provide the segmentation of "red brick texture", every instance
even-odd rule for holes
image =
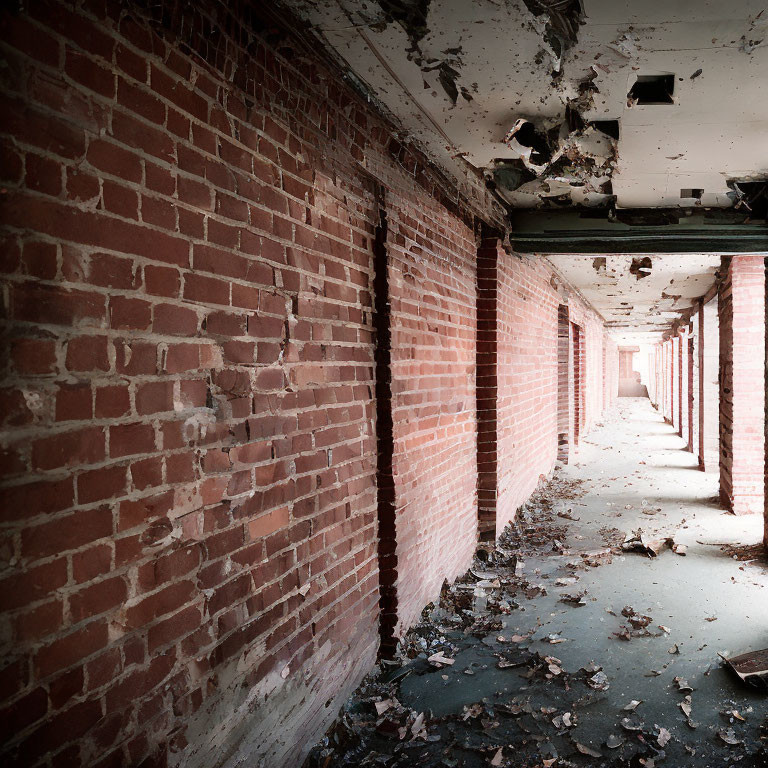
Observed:
[[[465,201],[353,91],[302,37],[274,22],[268,4],[200,2],[140,5],[47,0],[2,15],[2,157],[3,288],[8,331],[4,337],[0,604],[3,612],[3,760],[10,765],[219,765],[222,761],[294,766],[376,658],[381,599],[396,638],[471,560],[478,528],[478,404],[491,393],[476,388],[476,367],[491,362],[479,355],[483,286],[471,207],[492,210],[488,199]],[[557,450],[557,311],[562,303],[580,329],[577,388],[581,430],[588,429],[615,397],[617,352],[599,319],[542,261],[499,251],[497,261],[498,458],[492,527],[500,530],[554,462]],[[376,350],[383,322],[390,334],[391,487],[382,489],[377,454]],[[390,309],[375,304],[373,287],[385,270]]]
[[[675,336],[657,344],[650,354],[651,399],[669,423],[674,423],[690,450],[698,456],[699,467],[707,471],[720,471],[720,501],[735,514],[763,513],[765,504],[765,355],[766,295],[764,258],[755,254],[723,257],[716,295],[706,303],[699,301],[692,314],[690,326],[683,326]]]
[[[373,321],[373,239],[377,218],[372,172],[389,187],[394,392],[400,628],[411,622],[444,581],[467,568],[476,540],[475,397],[475,245],[469,217],[419,155],[392,139],[391,129],[299,40],[288,36],[251,5],[186,4],[150,21],[137,6],[89,2],[77,7],[54,2],[29,4],[29,14],[3,14],[3,270],[10,330],[3,372],[3,549],[8,565],[2,573],[6,764],[160,765],[183,750],[189,765],[214,765],[241,743],[252,761],[291,765],[336,712],[333,706],[371,668],[378,645],[377,515]]]
[[[567,458],[561,444],[567,443],[569,457],[576,448],[576,435],[589,429],[603,412],[604,402],[611,404],[617,395],[618,352],[616,345],[606,345],[603,321],[557,278],[546,260],[507,253],[499,244],[485,241],[479,268],[496,270],[496,290],[482,306],[495,327],[493,335],[478,341],[478,360],[496,360],[496,365],[488,364],[478,382],[478,402],[483,401],[488,411],[477,413],[482,438],[484,421],[489,431],[495,431],[496,445],[489,439],[492,455],[484,452],[481,479],[481,524],[490,530],[495,508],[495,532],[500,533],[539,482],[552,469],[560,448],[561,459]],[[564,299],[571,319],[579,322],[581,344],[571,337],[568,370],[564,373],[563,352]],[[565,376],[570,383],[567,422],[561,400]],[[611,390],[604,396],[604,344],[606,351]],[[567,434],[563,439],[563,423],[568,423]],[[579,431],[573,424],[578,415]]]
[[[763,255],[739,255],[724,259],[721,270],[723,277],[719,290],[720,368],[720,496],[724,504],[736,514],[762,513],[764,508],[764,471],[765,333],[765,271]]]

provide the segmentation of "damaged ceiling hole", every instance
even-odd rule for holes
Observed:
[[[632,103],[639,105],[656,105],[673,104],[675,74],[664,74],[662,75],[638,75],[636,80],[628,94],[628,100]]]
[[[680,190],[680,195],[681,199],[701,199],[704,192],[704,190],[699,188],[685,188]]]
[[[639,280],[648,276],[652,270],[652,259],[648,256],[640,258],[633,258],[629,271]]]
[[[530,158],[530,162],[539,165],[546,163],[552,158],[552,153],[546,135],[539,131],[532,122],[526,121],[520,121],[519,126],[514,129],[510,134],[509,139],[513,139],[523,147],[531,148]]]
[[[599,131],[618,141],[620,137],[620,133],[619,120],[598,120],[590,122],[592,126]]]

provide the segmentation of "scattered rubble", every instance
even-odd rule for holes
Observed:
[[[338,768],[352,766],[467,768],[478,766],[574,768],[592,764],[654,768],[684,764],[701,754],[700,744],[687,744],[678,727],[703,736],[710,751],[718,748],[741,760],[740,768],[754,767],[739,729],[745,726],[744,706],[729,703],[722,716],[728,719],[720,730],[699,728],[692,718],[694,687],[681,675],[659,680],[682,697],[676,704],[683,718],[662,723],[638,697],[615,707],[615,718],[598,738],[593,738],[592,706],[615,694],[610,673],[596,660],[576,670],[565,661],[572,640],[560,631],[542,631],[542,622],[527,619],[527,612],[550,592],[562,611],[583,611],[590,600],[587,589],[575,589],[587,569],[610,565],[617,554],[638,551],[652,558],[674,541],[648,538],[641,529],[626,536],[617,529],[601,529],[600,535],[610,545],[600,550],[574,551],[567,523],[578,523],[571,506],[587,491],[583,484],[557,475],[538,489],[495,544],[481,544],[472,567],[452,584],[444,584],[438,603],[426,606],[420,621],[401,640],[396,659],[381,662],[381,669],[365,680],[321,743],[310,754],[304,768]],[[440,714],[423,704],[410,707],[407,689],[415,680],[424,680],[434,690],[437,703],[445,692],[457,692],[490,676],[498,677],[495,693],[485,692]],[[620,622],[613,634],[622,640],[653,643],[673,630],[655,622],[651,615],[626,604],[618,613],[607,607],[605,612]],[[669,662],[650,676],[660,676],[681,657],[681,642],[669,649]],[[554,558],[555,571],[541,569],[542,558]],[[561,657],[548,652],[554,645],[565,649]]]

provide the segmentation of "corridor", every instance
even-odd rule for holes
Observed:
[[[407,656],[368,679],[346,705],[341,723],[313,750],[307,766],[385,765],[390,766],[556,766],[601,764],[690,766],[765,765],[768,730],[764,694],[747,687],[720,660],[768,645],[765,611],[768,565],[748,548],[761,542],[762,522],[758,516],[737,517],[724,512],[717,498],[717,474],[700,472],[683,442],[645,398],[622,398],[584,442],[573,464],[556,468],[554,477],[534,495],[494,549],[451,587],[444,589],[439,607],[430,606],[402,644]],[[655,558],[620,547],[638,528],[655,540],[671,537],[678,552],[667,546]]]
[[[0,764],[4,768],[260,768],[399,766],[545,768],[616,763],[631,768],[766,765],[765,703],[721,659],[768,648],[766,459],[768,199],[768,14],[764,0],[614,3],[606,0],[119,0],[30,0],[0,7],[0,494]]]

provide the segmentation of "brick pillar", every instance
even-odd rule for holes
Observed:
[[[677,335],[670,340],[671,391],[670,421],[675,430],[679,432],[680,423],[679,419],[680,415],[680,410],[679,406],[680,398],[680,377],[679,354],[680,340]]]
[[[723,258],[719,291],[720,349],[720,493],[723,503],[736,514],[763,512],[764,507],[764,482],[765,460],[764,454],[765,352],[765,270],[763,257],[756,255],[736,255]]]
[[[686,358],[687,341],[684,334],[680,334],[676,340],[677,344],[678,398],[677,406],[678,410],[677,416],[678,434],[682,437],[684,437],[687,426],[685,422],[687,395],[687,372],[685,364]]]
[[[478,440],[478,530],[480,539],[493,541],[495,537],[498,490],[497,451],[497,316],[498,254],[501,245],[498,238],[487,238],[482,240],[477,257],[477,375],[476,392]]]
[[[705,340],[703,333],[703,300],[699,299],[693,319],[693,328],[695,348],[695,424],[694,437],[695,445],[694,450],[698,457],[700,469],[704,469],[704,351]]]
[[[703,306],[700,318],[700,333],[702,342],[701,375],[701,457],[704,472],[719,472],[720,456],[720,396],[719,373],[719,300],[717,296]]]
[[[687,399],[686,403],[687,407],[687,429],[686,440],[689,451],[695,454],[695,388],[696,384],[695,377],[695,344],[693,335],[689,333],[687,336],[687,355],[686,359],[687,373]]]
[[[567,463],[569,458],[570,440],[570,393],[571,389],[570,374],[570,339],[569,335],[570,327],[568,305],[558,305],[558,325],[557,329],[558,337],[557,355],[558,383],[557,420],[558,442],[557,457],[560,462]]]

